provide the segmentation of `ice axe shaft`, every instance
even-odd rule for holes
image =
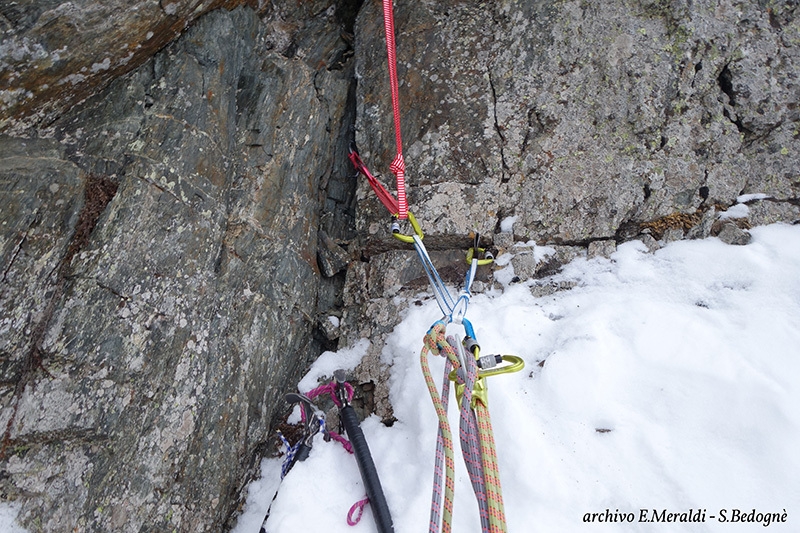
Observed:
[[[346,393],[338,394],[341,405],[339,409],[340,419],[353,448],[358,467],[368,496],[379,533],[393,533],[393,524],[390,512],[370,450],[363,432],[359,424],[358,416],[353,408],[348,402]],[[338,391],[344,391],[344,371],[336,371],[334,376]]]

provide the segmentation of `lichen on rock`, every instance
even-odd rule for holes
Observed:
[[[352,372],[362,409],[393,421],[382,345],[406,309],[430,298],[425,274],[411,248],[391,238],[387,213],[346,159],[352,140],[373,172],[388,184],[395,151],[380,3],[342,0],[251,2],[72,3],[50,0],[9,5],[0,18],[0,270],[0,469],[0,494],[21,503],[20,522],[35,531],[220,531],[230,526],[259,458],[272,450],[270,428],[286,413],[282,400],[320,352],[371,340],[362,364]],[[574,257],[612,258],[617,244],[637,238],[652,252],[673,239],[716,237],[731,244],[746,244],[750,225],[800,221],[800,125],[795,78],[800,56],[796,7],[778,2],[535,1],[511,0],[480,3],[440,0],[395,3],[403,134],[411,208],[420,222],[434,263],[454,291],[462,282],[473,230],[501,264],[480,269],[478,283],[488,292],[519,281],[540,297],[575,285],[549,278]]]

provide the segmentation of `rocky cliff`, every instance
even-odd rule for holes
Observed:
[[[2,220],[0,227],[0,497],[22,503],[19,521],[32,531],[218,531],[230,526],[259,458],[272,450],[270,426],[285,410],[280,399],[321,351],[369,337],[370,353],[356,373],[365,407],[392,419],[379,355],[384,337],[425,285],[415,257],[389,237],[386,214],[345,160],[354,136],[366,163],[386,176],[394,149],[380,5],[376,0],[237,2],[51,2],[0,5],[0,176]],[[520,277],[542,277],[576,254],[608,253],[618,241],[641,237],[653,249],[666,239],[722,234],[730,242],[745,242],[747,225],[800,219],[800,22],[797,2],[563,1],[506,0],[480,3],[440,0],[396,4],[396,25],[403,125],[411,207],[423,226],[435,263],[456,284],[463,274],[463,254],[471,229],[482,231],[486,245],[512,254]],[[547,264],[536,264],[521,243],[553,245],[559,253]],[[749,192],[749,218],[717,218]],[[331,328],[328,315],[341,316],[341,329]],[[513,234],[500,223],[514,216]]]

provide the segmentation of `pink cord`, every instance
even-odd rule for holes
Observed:
[[[363,514],[364,507],[369,503],[369,499],[366,497],[353,504],[348,513],[347,518],[347,524],[350,526],[354,526],[358,524]],[[353,516],[357,511],[357,515]]]
[[[334,440],[340,443],[345,449],[348,453],[353,454],[354,452],[351,443],[345,438],[336,432],[329,430],[328,435]]]
[[[324,393],[328,393],[336,406],[341,408],[342,406],[335,394],[336,384],[332,382],[325,385],[322,385],[308,392],[306,395],[309,399],[313,399]],[[348,402],[352,401],[354,390],[353,386],[349,382],[344,382],[343,385],[345,388],[347,394]]]
[[[332,382],[325,385],[322,385],[308,392],[306,395],[309,399],[313,399],[327,392],[337,407],[342,407],[341,403],[336,396],[336,384]],[[354,526],[358,524],[363,514],[363,510],[369,501],[366,497],[352,505],[347,515],[347,522],[349,526]],[[331,430],[327,430],[327,434],[334,440],[342,445],[348,453],[353,454],[352,444],[345,438],[336,432]],[[346,391],[348,402],[352,401],[354,394],[354,388],[350,383],[344,382],[343,385]]]

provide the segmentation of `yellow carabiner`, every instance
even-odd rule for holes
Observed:
[[[476,249],[478,253],[482,253],[486,252],[484,248],[476,248],[472,247],[467,250],[466,257],[466,263],[471,266]],[[493,263],[493,258],[478,259],[478,266],[484,266]]]
[[[518,372],[524,368],[524,362],[522,358],[512,355],[501,355],[502,361],[507,364],[484,370],[479,370],[478,377],[474,385],[472,393],[471,407],[474,409],[476,400],[480,400],[484,406],[488,406],[488,393],[485,378],[502,374]],[[456,394],[459,405],[466,385],[457,383],[457,370],[452,370],[449,375],[449,379],[455,383]],[[473,349],[476,360],[480,360],[480,349],[476,344]]]
[[[392,234],[395,238],[403,242],[410,244],[414,244],[414,236],[406,235],[400,232],[398,224],[393,223]],[[421,240],[425,237],[417,221],[412,212],[408,211],[407,213],[409,221],[415,233]]]

